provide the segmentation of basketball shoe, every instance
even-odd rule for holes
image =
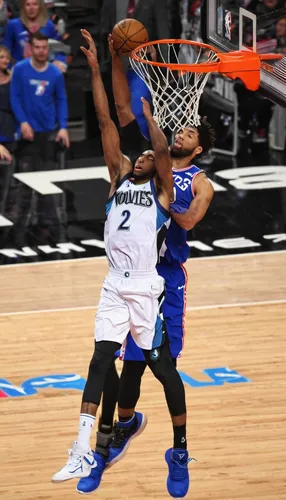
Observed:
[[[167,489],[170,495],[175,498],[182,498],[186,496],[189,488],[189,477],[188,464],[193,458],[188,459],[188,451],[184,449],[175,449],[171,448],[166,451],[165,455],[165,459],[168,465],[169,471],[167,482]]]
[[[91,493],[96,490],[99,486],[101,481],[102,475],[106,467],[106,462],[107,458],[100,454],[94,451],[94,459],[97,465],[91,469],[88,477],[83,477],[78,483],[76,489],[77,492],[83,494],[87,494]]]
[[[109,450],[109,456],[106,463],[106,469],[112,466],[119,461],[124,457],[129,447],[132,440],[141,434],[144,430],[147,424],[147,418],[144,414],[135,411],[133,418],[128,422],[116,422],[114,429],[115,434],[111,443]]]
[[[99,486],[101,481],[102,475],[106,467],[106,462],[109,455],[109,448],[112,441],[113,435],[114,437],[112,426],[103,425],[100,421],[99,428],[100,429],[97,433],[96,451],[94,453],[94,459],[96,462],[96,466],[91,469],[89,476],[81,479],[78,483],[76,488],[77,492],[84,494],[90,493],[96,490]]]
[[[77,446],[75,441],[72,448],[68,450],[69,457],[67,462],[65,466],[55,474],[52,478],[52,482],[60,482],[69,480],[75,478],[81,478],[86,477],[90,474],[90,470],[94,467],[96,467],[96,463],[94,459],[93,452],[89,449],[86,453],[82,452]]]

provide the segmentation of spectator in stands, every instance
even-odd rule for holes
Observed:
[[[0,142],[5,144],[6,148],[12,153],[15,149],[16,145],[15,141],[16,127],[15,119],[11,108],[10,101],[10,83],[11,75],[8,69],[9,64],[11,58],[9,50],[4,46],[0,46]]]
[[[251,0],[247,6],[247,10],[251,10],[250,11],[255,13],[258,17],[261,16],[268,14],[276,10],[284,7],[284,0]],[[269,27],[272,24],[270,23]]]
[[[38,32],[31,36],[30,42],[32,55],[29,59],[19,62],[14,68],[11,83],[11,98],[12,108],[16,118],[20,126],[22,138],[26,141],[32,142],[36,140],[38,132],[48,140],[51,134],[59,128],[56,137],[56,142],[61,141],[67,147],[69,147],[69,137],[67,129],[68,107],[64,79],[60,71],[52,64],[48,62],[48,40],[46,36]]]
[[[18,17],[19,15],[19,11],[20,7],[19,4],[19,0],[5,0],[6,4],[7,4],[8,18],[8,19],[12,19]]]
[[[48,40],[46,36],[38,32],[31,36],[30,42],[32,57],[16,64],[13,70],[11,82],[11,104],[16,118],[20,126],[22,138],[19,142],[16,153],[17,166],[18,172],[28,172],[58,168],[57,154],[58,150],[57,143],[69,148],[69,137],[67,129],[68,108],[65,88],[64,77],[58,68],[48,62]],[[58,198],[52,195],[39,196],[24,185],[20,183],[15,185],[13,215],[15,238],[16,244],[22,246],[25,242],[26,228],[33,214],[37,216],[40,232],[44,238],[60,228]]]
[[[43,0],[20,0],[20,17],[8,21],[4,38],[4,43],[10,50],[13,59],[17,62],[23,59],[31,56],[32,50],[29,41],[31,35],[36,32],[39,31],[49,39],[60,40],[61,38],[57,32],[53,23],[48,17],[47,9],[44,4]],[[53,61],[53,64],[59,68],[61,72],[65,72],[67,67],[66,60],[66,55],[62,53],[56,53]]]
[[[0,145],[0,159],[2,160],[11,162],[12,161],[12,157],[9,151],[2,145]]]

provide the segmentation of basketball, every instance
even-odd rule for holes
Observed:
[[[129,56],[134,49],[140,45],[148,41],[148,34],[143,24],[138,21],[134,19],[124,19],[115,25],[112,32],[112,36],[113,44],[115,51],[122,55]]]

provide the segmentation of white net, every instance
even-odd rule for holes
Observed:
[[[167,128],[173,132],[181,128],[192,126],[196,126],[200,125],[199,104],[200,99],[209,76],[209,73],[203,73],[184,71],[151,65],[147,61],[154,60],[152,61],[175,64],[198,64],[202,62],[215,62],[219,61],[217,54],[213,51],[197,45],[189,45],[182,40],[182,43],[178,44],[163,42],[138,49],[136,54],[140,61],[130,58],[130,62],[133,69],[137,74],[146,84],[151,92],[154,109],[153,115],[159,127],[163,129]]]

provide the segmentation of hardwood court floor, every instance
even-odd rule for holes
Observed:
[[[199,461],[190,463],[192,482],[188,498],[196,500],[286,500],[285,460],[286,456],[286,370],[285,366],[286,330],[286,252],[216,259],[195,259],[187,264],[190,276],[188,309],[186,318],[187,333],[183,359],[179,363],[179,369],[197,380],[210,380],[200,372],[206,368],[229,367],[252,381],[247,383],[200,387],[185,386],[188,403],[188,438],[190,453]],[[76,373],[85,377],[93,343],[93,305],[97,304],[101,281],[106,269],[105,260],[94,260],[1,268],[0,284],[2,293],[0,323],[0,376],[18,385],[29,378],[47,375]],[[66,450],[77,435],[78,413],[81,396],[80,392],[44,388],[31,397],[1,399],[0,452],[1,473],[0,498],[4,500],[60,500],[80,498],[75,491],[76,481],[55,485],[50,482],[51,475],[66,463]],[[165,488],[166,472],[164,453],[171,444],[171,427],[160,384],[147,371],[144,377],[139,408],[148,415],[149,423],[144,434],[133,442],[125,459],[105,474],[101,487],[94,495],[101,499],[121,500],[169,499]]]

